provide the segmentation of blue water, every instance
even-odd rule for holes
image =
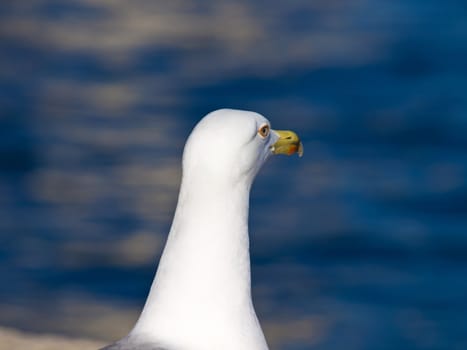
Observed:
[[[89,332],[70,321],[64,305],[94,301],[138,310],[144,301],[154,273],[160,246],[154,246],[154,255],[136,262],[119,262],[118,249],[106,253],[105,246],[146,231],[164,239],[176,201],[180,159],[184,141],[197,121],[209,111],[226,106],[260,112],[271,120],[273,127],[293,129],[304,139],[304,158],[275,158],[269,162],[256,181],[251,200],[250,229],[254,300],[260,319],[272,322],[307,319],[317,320],[316,337],[299,337],[281,342],[277,347],[286,349],[467,349],[467,8],[463,1],[378,1],[349,4],[304,1],[290,4],[255,1],[225,10],[197,1],[178,8],[142,0],[137,4],[143,8],[128,26],[118,26],[130,17],[130,4],[90,4],[77,0],[67,3],[48,1],[1,5],[0,16],[5,25],[0,42],[0,273],[4,282],[0,284],[0,324],[34,331],[106,338],[110,335]],[[171,14],[174,23],[160,32],[157,26],[161,12]],[[155,26],[138,27],[137,22],[147,18]],[[146,175],[163,167],[167,173]]]

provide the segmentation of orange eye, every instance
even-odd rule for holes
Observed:
[[[270,127],[266,124],[262,126],[261,126],[258,131],[258,134],[263,138],[267,137],[268,136],[270,131]]]

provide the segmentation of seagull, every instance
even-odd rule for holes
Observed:
[[[102,349],[113,350],[267,350],[268,346],[254,308],[251,291],[248,221],[250,187],[258,172],[267,159],[273,154],[302,155],[304,146],[295,132],[271,129],[270,121],[256,112],[230,109],[220,109],[208,114],[195,126],[184,147],[181,186],[172,225],[147,299],[142,312],[134,327],[126,337]]]

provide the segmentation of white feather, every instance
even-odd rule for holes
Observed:
[[[248,211],[250,187],[258,171],[271,153],[271,146],[277,139],[277,135],[272,132],[264,139],[256,132],[262,125],[270,123],[263,116],[252,112],[225,109],[210,113],[200,121],[191,134],[185,146],[183,160],[183,175],[176,212],[164,251],[149,295],[140,318],[129,336],[156,342],[168,348],[187,350],[264,350],[268,348],[253,306],[251,295],[248,224]]]

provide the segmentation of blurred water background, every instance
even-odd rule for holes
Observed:
[[[171,222],[180,180],[180,159],[185,138],[202,115],[221,107],[255,110],[269,118],[275,128],[295,129],[304,140],[305,155],[303,159],[282,157],[271,159],[258,177],[252,193],[250,223],[254,301],[272,349],[467,349],[467,2],[455,0],[256,1],[30,0],[1,2],[0,9],[0,326],[113,341],[128,332],[145,300]]]

